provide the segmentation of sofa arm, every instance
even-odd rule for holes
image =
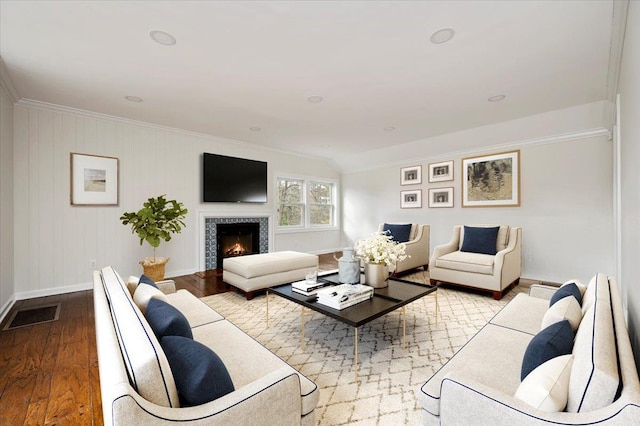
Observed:
[[[451,239],[447,244],[441,245],[434,247],[433,253],[430,260],[430,265],[435,266],[435,261],[440,257],[449,253],[455,252],[459,249],[460,233],[460,226],[454,226],[452,235]]]
[[[115,400],[112,407],[102,407],[113,412],[113,424],[139,424],[172,425],[183,422],[195,425],[254,425],[258,419],[277,419],[277,424],[290,425],[299,425],[302,417],[301,408],[302,404],[300,390],[300,383],[298,375],[289,368],[282,368],[274,372],[211,402],[194,407],[176,408],[163,407],[151,403],[142,398],[136,393],[132,392],[125,396]]]
[[[165,294],[169,294],[177,292],[176,288],[175,281],[171,280],[162,280],[164,281],[160,281],[156,282],[156,286],[157,285],[159,290],[160,290]]]
[[[537,284],[533,284],[530,286],[529,295],[532,297],[541,298],[549,301],[558,288],[552,286]]]

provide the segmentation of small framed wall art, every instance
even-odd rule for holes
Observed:
[[[422,166],[412,166],[410,167],[401,168],[401,185],[407,185],[420,184],[422,183],[421,172]]]
[[[422,190],[409,190],[405,191],[401,191],[401,208],[422,208],[422,199],[421,201]]]
[[[454,207],[453,187],[446,187],[444,188],[433,188],[429,189],[429,193],[428,208],[445,208]]]
[[[430,183],[435,182],[449,181],[454,180],[454,164],[453,160],[442,162],[429,164],[429,179],[428,179]]]
[[[462,207],[503,207],[507,206],[516,207],[520,206],[520,150],[505,152],[476,157],[462,159]]]
[[[118,195],[118,187],[119,159],[114,157],[99,156],[75,153],[70,153],[70,199],[71,205],[90,205],[99,206],[118,205],[119,200]]]

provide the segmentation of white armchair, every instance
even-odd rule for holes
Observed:
[[[500,300],[505,292],[519,283],[521,272],[521,250],[522,228],[505,225],[501,225],[496,236],[496,255],[474,252],[462,251],[464,240],[464,226],[455,226],[451,240],[445,245],[436,246],[432,255],[429,268],[431,284],[435,285],[439,282],[488,291],[492,293],[494,299]],[[488,228],[495,227],[499,225],[477,225],[473,227]]]
[[[410,256],[402,261],[397,263],[394,274],[396,274],[420,267],[422,266],[426,272],[428,267],[430,255],[430,226],[428,225],[411,224],[411,229],[409,233],[408,241],[405,242],[406,248],[406,254]],[[383,231],[384,224],[379,224],[379,231]]]

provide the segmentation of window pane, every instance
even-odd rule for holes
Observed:
[[[280,179],[280,177],[277,181],[277,189],[278,201],[280,204],[285,203],[298,203],[303,201],[303,180]]]
[[[278,210],[278,219],[277,226],[302,226],[303,224],[304,210],[302,205],[291,205],[281,204]]]
[[[309,203],[314,204],[332,204],[333,184],[329,183],[309,182]]]
[[[323,205],[315,204],[309,206],[310,220],[310,225],[333,225],[332,217],[333,205]]]

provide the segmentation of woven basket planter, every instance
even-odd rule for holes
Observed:
[[[155,282],[163,280],[165,275],[165,266],[169,259],[170,258],[158,257],[154,258],[150,257],[145,257],[143,261],[138,262],[143,266],[143,274],[150,278]]]

